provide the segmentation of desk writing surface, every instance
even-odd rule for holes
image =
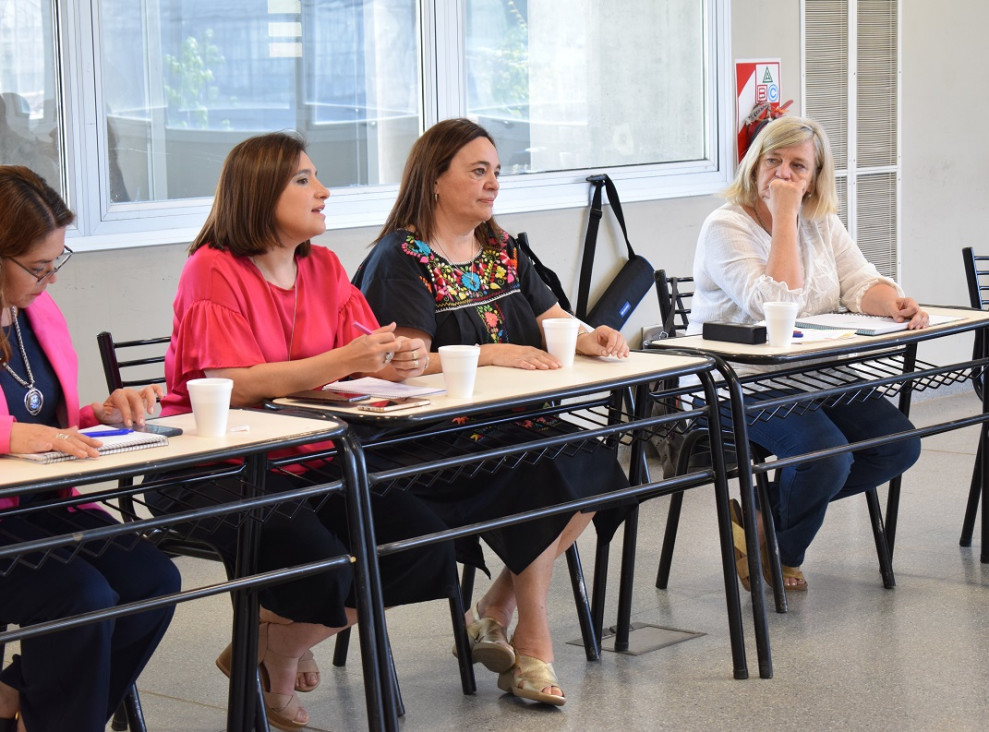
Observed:
[[[428,395],[429,405],[390,412],[378,413],[359,411],[357,405],[343,406],[299,403],[304,407],[327,411],[346,420],[352,419],[367,422],[406,420],[482,411],[528,400],[563,398],[581,393],[586,394],[649,381],[680,371],[694,373],[705,368],[710,363],[705,357],[693,355],[632,352],[627,359],[604,359],[577,355],[573,367],[547,370],[532,370],[495,366],[478,367],[473,398],[457,399],[442,393]],[[443,375],[438,373],[409,379],[404,382],[413,385],[443,387]]]
[[[81,481],[107,471],[133,472],[134,466],[160,467],[167,462],[185,457],[201,456],[204,460],[216,459],[224,453],[244,454],[248,452],[268,451],[292,444],[321,441],[341,432],[344,428],[337,422],[249,410],[231,409],[228,423],[230,427],[248,426],[250,430],[231,432],[219,437],[201,437],[196,434],[195,421],[191,413],[157,419],[161,424],[183,428],[183,434],[169,439],[169,445],[101,456],[93,459],[72,460],[44,465],[9,457],[0,458],[0,488],[32,482],[57,480],[69,477]]]
[[[965,308],[951,308],[923,305],[926,311],[932,314],[959,317],[955,321],[919,330],[907,330],[873,336],[856,335],[835,340],[816,340],[802,343],[796,338],[789,347],[774,347],[767,344],[743,344],[724,341],[707,340],[698,335],[687,336],[653,342],[653,347],[690,350],[715,354],[730,360],[742,360],[747,363],[767,363],[799,360],[804,357],[827,355],[838,351],[849,352],[887,346],[891,347],[912,340],[923,340],[975,329],[989,324],[989,312]]]

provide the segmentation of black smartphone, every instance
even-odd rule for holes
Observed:
[[[400,398],[376,399],[365,404],[360,404],[357,406],[358,410],[378,413],[396,411],[430,404],[429,399],[418,397],[402,397]]]
[[[169,437],[179,436],[184,432],[181,428],[163,425],[147,421],[143,427],[139,426],[135,423],[132,429],[137,432],[144,432],[160,434]]]
[[[364,394],[351,393],[326,390],[306,390],[286,395],[286,398],[301,401],[306,401],[318,403],[343,403],[341,404],[353,403],[370,399],[370,395]]]

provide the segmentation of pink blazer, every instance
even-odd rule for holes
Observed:
[[[98,423],[90,405],[80,410],[78,387],[78,358],[74,350],[66,321],[51,296],[45,291],[25,311],[43,350],[50,361],[63,390],[64,400],[58,410],[59,422],[62,427],[87,427]],[[0,389],[0,454],[10,453],[10,434],[14,419],[10,414],[4,393]],[[0,511],[17,505],[18,498],[0,498]],[[62,492],[63,496],[73,495],[73,491],[67,490]]]

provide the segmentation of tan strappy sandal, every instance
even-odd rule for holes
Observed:
[[[476,606],[474,612],[475,620],[466,627],[470,646],[472,663],[480,663],[493,672],[500,673],[509,670],[515,664],[515,652],[508,641],[506,628],[495,620],[487,617],[482,617]],[[453,647],[453,655],[457,656],[456,646]]]
[[[566,702],[565,694],[557,696],[543,691],[547,687],[561,688],[552,664],[533,657],[520,654],[516,651],[515,662],[511,668],[499,675],[498,688],[521,698],[556,706],[563,706]]]

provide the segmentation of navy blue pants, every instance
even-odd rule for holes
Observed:
[[[845,453],[783,469],[778,480],[770,485],[770,502],[778,539],[781,560],[784,565],[796,567],[803,563],[806,550],[822,525],[829,502],[874,489],[905,472],[920,457],[920,439],[916,437],[876,447]],[[913,429],[908,419],[886,398],[874,398],[866,401],[824,408],[812,412],[750,423],[748,427],[749,439],[780,458],[789,457]]]
[[[173,607],[167,607],[21,640],[21,653],[0,674],[0,681],[20,691],[21,714],[30,732],[103,732],[107,722],[152,655],[172,618]],[[11,567],[8,559],[0,560],[0,620],[24,626],[175,592],[180,589],[180,575],[172,561],[145,540],[124,535],[97,547],[89,543],[75,557],[65,548],[36,568],[21,564]],[[116,522],[102,511],[54,509],[33,515],[0,519],[0,546],[62,534],[75,530],[93,529]]]

